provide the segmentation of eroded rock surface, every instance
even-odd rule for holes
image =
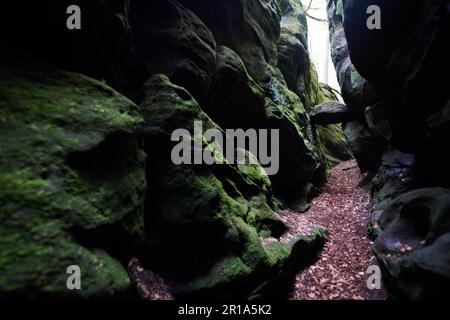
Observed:
[[[338,102],[333,101],[329,101],[321,104],[315,107],[310,113],[311,121],[318,125],[341,124],[339,123],[349,122],[350,115],[349,110],[346,105]]]
[[[445,47],[448,24],[448,1],[353,1],[329,0],[328,6],[334,61],[346,103],[355,116],[354,120],[344,125],[347,137],[362,170],[369,171],[375,175],[372,183],[373,201],[372,217],[368,227],[375,240],[374,250],[383,269],[387,288],[392,297],[413,299],[428,298],[444,298],[448,296],[450,262],[448,254],[448,201],[449,175],[448,158],[443,151],[443,140],[450,136],[448,121],[448,105],[449,95],[442,82],[437,80],[448,68],[447,57],[449,51]],[[366,26],[368,5],[378,5],[382,13],[382,30],[369,30]],[[415,27],[410,27],[413,20]]]
[[[315,191],[328,179],[329,167],[351,156],[340,126],[315,127],[308,114],[313,107],[329,100],[337,100],[329,90],[321,85],[308,53],[306,17],[296,1],[254,0],[167,0],[145,1],[136,0],[80,1],[83,16],[81,31],[67,31],[63,17],[70,2],[39,1],[22,15],[23,1],[16,1],[2,11],[2,31],[6,31],[1,59],[0,94],[2,144],[0,148],[1,209],[0,258],[0,293],[6,295],[32,297],[96,297],[101,298],[136,297],[137,291],[145,298],[282,298],[288,295],[296,272],[314,260],[325,242],[326,232],[322,229],[285,241],[289,226],[278,219],[277,212],[286,207],[300,211],[306,210]],[[195,120],[201,121],[206,128],[280,129],[280,171],[269,178],[259,164],[240,167],[229,165],[175,165],[170,158],[173,145],[170,136],[174,129],[191,129]],[[82,292],[66,290],[66,267],[78,264],[83,272]],[[161,295],[148,289],[145,278],[164,289]],[[248,158],[256,158],[247,150],[243,150]]]
[[[148,247],[147,266],[154,268],[167,277],[177,297],[204,298],[248,298],[262,294],[280,297],[287,292],[297,269],[302,266],[302,250],[314,248],[316,255],[320,247],[314,243],[324,241],[324,234],[319,232],[312,238],[294,239],[290,242],[264,245],[260,238],[281,236],[287,228],[277,217],[274,211],[276,204],[273,199],[270,181],[259,164],[242,167],[227,165],[199,166],[171,164],[166,158],[151,158],[147,165],[147,179],[152,182],[147,193],[146,216],[147,233],[151,242]],[[180,127],[192,130],[194,121],[201,121],[205,129],[218,128],[202,110],[186,90],[172,84],[166,76],[156,75],[146,83],[146,95],[141,105],[145,121],[143,130],[146,154],[162,153],[169,155],[173,145],[170,134],[173,130]],[[267,288],[275,285],[280,289],[276,293]],[[200,140],[203,145],[207,142],[200,137],[193,137]],[[225,157],[219,153],[215,157]]]
[[[13,56],[1,55],[0,87],[1,131],[2,141],[0,152],[0,216],[1,222],[0,249],[0,296],[31,298],[104,298],[132,296],[134,291],[127,273],[122,263],[138,252],[144,237],[143,220],[144,193],[146,188],[144,161],[145,155],[137,139],[143,118],[135,104],[106,85],[83,75],[59,70],[23,58],[17,53]],[[66,289],[67,268],[72,265],[79,266],[82,272],[82,284],[85,290],[77,292]]]

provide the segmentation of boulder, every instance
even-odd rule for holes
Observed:
[[[128,275],[124,266],[134,254],[138,253],[143,240],[143,205],[146,186],[144,167],[145,156],[139,144],[137,137],[142,122],[142,118],[135,104],[106,85],[83,75],[64,71],[37,62],[18,53],[1,55],[0,64],[0,98],[2,144],[0,148],[0,223],[0,297],[41,298],[99,298],[103,299],[134,296]],[[66,272],[70,265],[77,265],[81,270],[81,290],[68,290],[66,283],[69,276]]]
[[[336,101],[327,101],[315,107],[309,114],[312,122],[317,125],[321,125],[338,124],[350,121],[350,113],[348,107],[344,104],[340,103]]]
[[[381,218],[384,210],[394,199],[401,195],[417,188],[418,184],[418,178],[414,169],[417,165],[417,160],[415,156],[411,154],[405,154],[391,147],[385,151],[381,160],[381,164],[377,172],[372,181],[371,190],[373,197],[372,211],[369,224],[368,225],[369,233],[374,240],[378,236],[380,231],[379,227]]]
[[[399,43],[398,39],[405,39],[405,34],[409,28],[405,26],[412,17],[407,14],[417,15],[422,5],[405,0],[394,1],[382,0],[373,0],[351,1],[343,0],[344,14],[345,18],[344,23],[346,36],[352,61],[357,68],[361,75],[372,83],[376,85],[384,81],[390,57],[389,51],[395,47]],[[373,5],[379,6],[381,14],[382,24],[381,29],[369,29],[367,26],[368,15],[366,10]]]
[[[349,144],[357,161],[360,168],[362,172],[372,171],[372,172],[377,170],[381,160],[382,153],[377,144],[376,141],[371,134],[364,125],[357,121],[352,121],[344,125],[344,133]]]
[[[374,244],[375,253],[383,268],[385,282],[392,297],[402,299],[446,299],[450,298],[448,290],[450,283],[450,190],[437,188],[430,188],[416,190],[402,195],[392,201],[382,214],[380,225],[381,232]]]

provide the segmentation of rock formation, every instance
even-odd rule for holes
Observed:
[[[384,272],[384,280],[392,298],[448,298],[450,259],[448,244],[450,211],[448,207],[449,193],[449,181],[448,152],[444,151],[444,140],[450,136],[448,117],[449,96],[445,81],[437,80],[448,72],[446,41],[448,28],[448,1],[392,1],[382,0],[372,1],[360,0],[356,1],[328,0],[328,8],[334,61],[345,101],[353,115],[354,120],[344,124],[346,136],[362,170],[371,172],[375,175],[372,185],[374,198],[372,222],[369,227],[375,239],[374,249]],[[378,5],[382,13],[382,30],[369,30],[366,26],[367,16],[366,11],[369,5]]]
[[[66,266],[78,265],[83,273],[83,297],[108,298],[146,296],[145,286],[138,277],[141,262],[146,275],[158,273],[150,278],[164,279],[175,298],[283,298],[289,293],[296,272],[313,261],[326,241],[326,231],[318,228],[285,244],[277,240],[288,228],[276,215],[285,206],[301,211],[306,209],[313,192],[328,178],[329,166],[351,157],[339,125],[316,128],[307,114],[317,105],[337,98],[319,83],[308,53],[306,20],[301,7],[291,0],[149,0],[80,1],[83,17],[81,31],[72,31],[65,29],[65,10],[71,1],[44,1],[27,5],[28,11],[22,12],[24,1],[15,1],[2,10],[1,29],[8,32],[3,38],[0,75],[1,145],[0,152],[1,209],[0,258],[0,295],[34,297],[78,297],[77,292],[66,289]],[[201,121],[205,128],[228,129],[280,129],[280,171],[269,178],[258,163],[245,166],[221,165],[174,165],[170,158],[173,143],[170,136],[174,129],[192,129],[193,121]],[[245,152],[248,159],[258,156]]]

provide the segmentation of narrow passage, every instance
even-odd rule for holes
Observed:
[[[370,265],[376,265],[376,260],[371,250],[371,245],[366,228],[370,212],[370,195],[369,182],[367,176],[360,173],[355,161],[348,161],[334,168],[329,181],[324,187],[320,196],[313,200],[310,210],[303,214],[286,211],[280,213],[281,218],[298,233],[304,233],[312,225],[318,225],[325,228],[329,231],[329,239],[318,261],[313,265],[297,275],[295,287],[291,299],[298,300],[377,300],[386,298],[385,290],[368,290],[367,285],[367,270]]]

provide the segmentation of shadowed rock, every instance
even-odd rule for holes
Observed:
[[[211,32],[194,13],[176,1],[172,0],[164,0],[142,1],[131,1],[130,10],[130,21],[133,32],[134,40],[137,53],[142,57],[148,70],[152,74],[161,72],[170,77],[173,82],[188,89],[191,94],[199,101],[204,98],[211,82],[211,75],[215,65],[215,54],[216,42]]]
[[[344,104],[334,101],[327,101],[315,107],[310,114],[311,121],[315,124],[320,125],[326,125],[343,123],[349,121],[351,117],[348,107]]]
[[[198,104],[186,90],[171,83],[166,76],[157,74],[145,84],[146,95],[141,106],[145,122],[143,130],[145,150],[150,156],[147,165],[147,179],[153,183],[147,191],[145,218],[147,235],[149,240],[144,262],[145,267],[154,269],[166,279],[177,298],[203,299],[237,298],[246,299],[257,296],[282,298],[286,296],[297,270],[307,264],[323,246],[326,234],[319,228],[309,237],[299,237],[288,243],[263,244],[261,238],[280,237],[287,229],[283,222],[278,219],[274,211],[276,206],[270,181],[259,164],[236,166],[228,164],[205,165],[173,164],[170,159],[170,152],[175,143],[171,139],[171,132],[178,128],[184,128],[192,132],[193,121],[202,121],[204,128],[221,130],[200,108]],[[225,156],[217,151],[216,156],[220,158]]]
[[[380,158],[379,156],[381,152],[373,142],[373,138],[367,128],[363,126],[360,122],[356,121],[352,121],[344,125],[344,133],[346,137],[348,142],[352,149],[356,159],[360,168],[363,172],[372,171],[376,170],[380,163]]]
[[[392,296],[396,298],[421,299],[433,298],[446,299],[450,298],[448,290],[450,286],[450,190],[437,188],[431,189],[421,189],[404,194],[394,200],[385,210],[380,220],[381,231],[374,245],[374,249],[378,258],[382,263],[385,274],[384,280]]]
[[[0,153],[0,218],[2,222],[0,236],[0,297],[41,298],[101,298],[122,297],[130,292],[131,284],[124,265],[138,249],[139,243],[143,238],[143,203],[146,186],[144,166],[144,154],[136,138],[142,121],[141,116],[136,105],[104,84],[82,75],[63,71],[20,58],[18,62],[2,55],[0,70],[0,108],[4,123],[0,127],[2,142]],[[66,284],[67,277],[66,270],[69,265],[78,265],[82,273],[82,290],[68,290]]]

